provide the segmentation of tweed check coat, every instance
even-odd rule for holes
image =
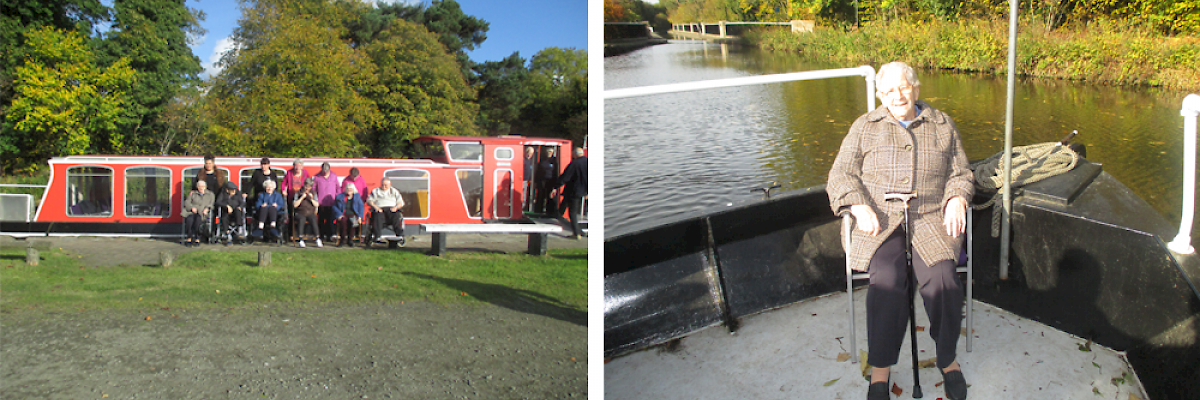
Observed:
[[[853,124],[843,142],[829,174],[826,189],[833,212],[849,211],[851,205],[862,204],[872,206],[879,219],[881,231],[876,237],[853,228],[851,245],[847,252],[851,268],[857,271],[866,271],[874,254],[884,240],[903,223],[903,204],[899,201],[884,201],[884,194],[895,192],[916,192],[918,196],[910,201],[910,215],[914,223],[913,247],[917,255],[930,266],[944,260],[958,260],[964,234],[957,238],[947,235],[944,225],[944,206],[954,195],[970,201],[973,194],[973,177],[955,124],[948,115],[919,100],[915,103],[922,112],[906,129],[889,112],[886,106],[882,106],[858,118]]]

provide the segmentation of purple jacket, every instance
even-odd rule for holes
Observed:
[[[338,179],[336,174],[331,171],[327,177],[322,177],[319,173],[313,176],[315,187],[314,187],[318,202],[320,206],[333,206],[337,194],[342,191],[338,184]]]

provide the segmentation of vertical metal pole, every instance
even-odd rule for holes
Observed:
[[[1007,280],[1009,263],[1012,198],[1011,194],[1012,140],[1015,93],[1017,26],[1018,22],[1018,0],[1010,0],[1010,18],[1006,110],[1005,123],[1005,135],[1003,165],[1003,176],[1002,199],[1003,203],[1001,223],[1001,237],[999,275],[1000,280]]]
[[[1200,114],[1200,95],[1190,94],[1184,99],[1180,114],[1184,119],[1184,163],[1183,168],[1184,190],[1183,205],[1180,229],[1175,239],[1168,244],[1168,248],[1176,253],[1183,254],[1193,254],[1196,250],[1190,245],[1191,239],[1190,234],[1194,219],[1195,195],[1195,176],[1197,136],[1197,118]]]

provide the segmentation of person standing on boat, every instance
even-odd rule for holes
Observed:
[[[572,239],[579,240],[581,232],[579,225],[579,220],[581,215],[583,198],[587,195],[588,184],[587,173],[587,167],[588,161],[582,148],[574,148],[574,158],[565,169],[560,179],[560,185],[562,185],[563,200],[558,210],[568,209],[568,216],[573,232]]]
[[[955,124],[948,115],[919,100],[919,82],[913,69],[904,63],[895,62],[880,66],[876,79],[877,95],[883,103],[880,107],[858,118],[853,124],[843,142],[829,174],[827,191],[834,214],[849,210],[858,225],[846,254],[853,270],[869,272],[870,282],[867,296],[868,362],[874,367],[867,399],[889,399],[889,368],[897,363],[907,324],[907,272],[905,252],[904,211],[902,202],[883,200],[886,193],[905,192],[918,194],[910,202],[913,231],[913,262],[917,285],[930,321],[929,333],[936,343],[937,366],[944,376],[947,397],[954,400],[966,399],[967,389],[956,355],[963,305],[963,286],[954,270],[963,242],[968,201],[973,195],[973,177]]]
[[[535,201],[535,189],[533,185],[533,181],[537,164],[536,153],[536,147],[532,146],[525,146],[524,168],[523,181],[524,194],[523,199],[524,200],[523,209],[526,213],[532,211]]]
[[[261,168],[253,172],[251,179],[251,196],[248,204],[255,205],[260,194],[264,192],[264,183],[269,180],[273,182],[278,186],[280,180],[279,173],[270,167],[270,159],[264,156],[260,161]]]
[[[190,193],[185,200],[184,204],[184,208],[181,214],[184,218],[185,238],[184,246],[197,246],[200,244],[199,237],[200,230],[203,225],[203,218],[211,218],[211,210],[214,204],[215,198],[215,194],[208,190],[207,180],[199,179],[196,183],[196,191]]]
[[[207,186],[210,191],[219,189],[228,181],[228,177],[226,173],[215,166],[215,158],[212,154],[204,156],[204,166],[198,171],[192,190],[197,190],[197,186],[196,182],[203,180],[207,183]]]
[[[332,172],[330,163],[324,162],[319,173],[314,177],[315,187],[315,191],[319,205],[318,210],[318,222],[323,235],[322,239],[327,242],[331,240],[334,230],[335,219],[332,210],[336,195],[341,192],[337,175]]]
[[[547,147],[544,152],[544,156],[537,166],[535,173],[535,183],[538,187],[537,199],[535,206],[535,212],[548,216],[556,214],[554,209],[557,207],[557,196],[551,193],[557,188],[557,164],[554,157],[555,153],[553,147]]]

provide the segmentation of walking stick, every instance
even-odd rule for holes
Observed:
[[[919,381],[917,341],[915,319],[915,275],[913,263],[912,236],[909,215],[909,201],[917,197],[917,193],[888,193],[884,195],[885,201],[894,200],[899,200],[903,202],[904,212],[905,245],[907,270],[910,329],[910,345],[912,357],[912,365],[914,377],[914,386],[912,398],[922,398],[923,395]]]

